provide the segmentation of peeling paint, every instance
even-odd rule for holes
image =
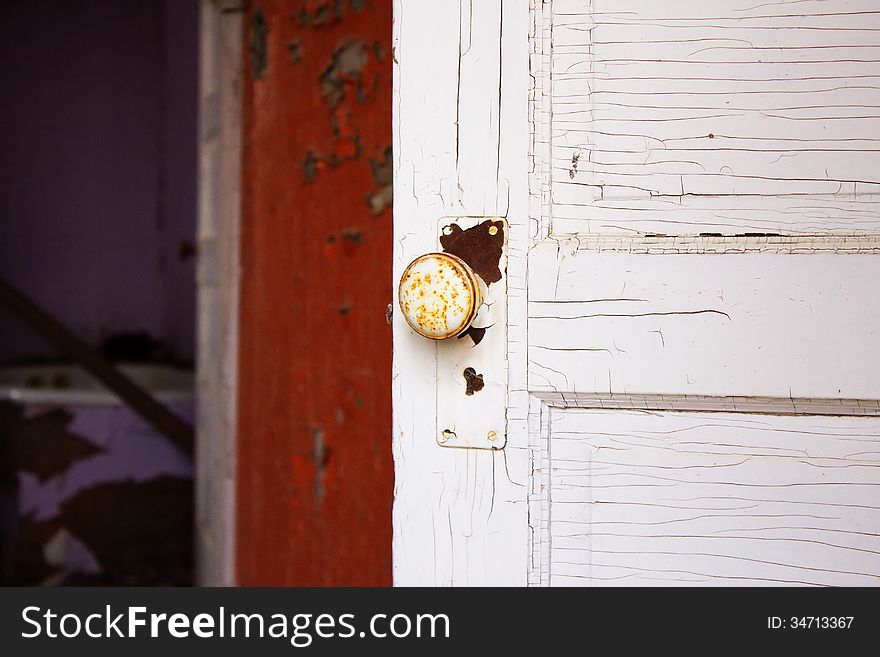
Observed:
[[[341,21],[346,13],[346,0],[306,0],[297,16],[300,25],[308,27],[319,27]],[[348,9],[357,14],[363,11],[365,4],[364,0],[349,0]]]
[[[369,160],[372,176],[376,189],[370,192],[367,197],[367,202],[373,214],[379,214],[392,203],[393,197],[393,153],[390,145],[385,150],[383,160],[378,160],[371,158]]]
[[[390,168],[392,67],[390,63],[392,4],[325,0],[303,0],[293,3],[260,3],[269,27],[268,66],[262,80],[256,83],[247,65],[244,90],[242,296],[251,306],[242,320],[240,341],[254,356],[241,366],[240,426],[248,427],[249,443],[238,450],[242,487],[237,535],[237,579],[242,584],[281,583],[289,585],[390,584],[391,503],[393,474],[385,437],[390,430],[390,394],[391,330],[379,319],[394,293],[391,272],[392,241],[390,212]],[[344,440],[328,465],[327,453]],[[292,394],[277,396],[269,390],[288,389]],[[314,344],[330,344],[334,347],[317,352]],[[257,2],[247,7],[248,26]],[[352,354],[358,354],[358,367],[351,367]],[[272,299],[258,292],[273,289]]]
[[[306,182],[310,182],[313,181],[317,174],[318,164],[320,160],[310,148],[307,153],[306,157],[302,163],[303,173]]]
[[[371,212],[375,215],[381,214],[386,208],[391,206],[393,199],[393,190],[391,185],[384,186],[377,192],[368,194],[367,199],[367,203],[370,208]]]
[[[362,231],[357,229],[346,229],[342,231],[342,237],[347,241],[354,244],[361,244],[364,239],[364,235]]]
[[[297,19],[300,25],[307,27],[321,27],[342,20],[346,13],[346,0],[325,0],[321,1],[307,0],[297,15]],[[364,0],[349,0],[348,7],[353,13],[360,13],[364,8]]]
[[[333,54],[332,63],[325,71],[321,78],[324,96],[331,109],[335,109],[343,100],[347,96],[346,83],[354,83],[356,89],[362,86],[361,74],[367,63],[368,52],[362,41],[356,40],[348,43],[340,48]]]
[[[161,476],[146,482],[123,481],[103,483],[83,491],[62,505],[60,515],[65,527],[91,551],[101,568],[101,581],[140,585],[151,584],[187,584],[191,582],[192,552],[190,535],[193,529],[191,506],[193,484],[191,480],[168,476]]]
[[[0,436],[8,453],[4,466],[14,464],[17,469],[31,474],[41,483],[68,470],[73,463],[102,452],[101,448],[68,430],[74,415],[67,411],[59,409],[51,410],[32,416],[26,416],[24,406],[0,401]]]
[[[320,26],[328,23],[331,19],[331,13],[329,4],[323,4],[315,9],[313,13],[310,13],[305,6],[299,13],[298,19],[301,25],[306,26]]]
[[[380,77],[373,74],[369,88],[365,83],[364,71],[372,58],[380,61],[381,48],[374,45],[368,48],[363,40],[354,39],[333,51],[330,64],[320,75],[321,93],[330,111],[330,124],[335,138],[330,149],[310,149],[305,162],[305,170],[308,181],[313,180],[318,172],[328,167],[332,169],[345,162],[362,159],[364,150],[355,110],[349,99],[361,104],[380,97]],[[390,205],[392,197],[391,182],[391,160],[390,147],[387,147],[382,159],[371,157],[369,161],[374,180],[382,180],[367,194],[367,203],[373,213],[377,215]]]
[[[312,457],[315,468],[315,472],[313,485],[313,489],[316,506],[320,507],[325,495],[325,488],[324,481],[326,470],[327,461],[329,460],[329,450],[324,441],[324,431],[319,428],[313,428],[312,432],[314,441]]]
[[[0,583],[7,585],[121,585],[134,586],[157,585],[192,585],[192,481],[184,478],[161,476],[144,482],[129,481],[107,482],[85,488],[63,503],[57,516],[47,520],[38,520],[34,513],[22,514],[16,529],[16,542],[4,572],[0,572]]]

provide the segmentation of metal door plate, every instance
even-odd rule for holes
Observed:
[[[437,441],[442,447],[480,449],[503,449],[506,443],[507,339],[507,222],[497,217],[445,217],[440,220],[438,227],[439,249],[457,256],[468,263],[486,287],[482,289],[483,302],[469,330],[458,337],[440,342],[437,347]]]

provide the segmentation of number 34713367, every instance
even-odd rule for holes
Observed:
[[[855,618],[851,616],[794,616],[786,618],[775,616],[771,616],[767,618],[767,629],[850,629]]]

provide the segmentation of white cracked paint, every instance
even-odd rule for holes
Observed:
[[[870,0],[808,0],[799,2],[595,0],[436,3],[442,7],[398,0],[395,9],[395,276],[416,256],[434,249],[436,220],[442,216],[504,216],[508,222],[507,283],[507,444],[503,450],[445,450],[436,444],[438,394],[449,395],[448,384],[431,378],[441,346],[412,336],[396,317],[394,381],[394,577],[397,585],[806,584],[877,584],[880,579],[880,467],[880,354],[876,331],[880,321],[880,154],[880,9]]]

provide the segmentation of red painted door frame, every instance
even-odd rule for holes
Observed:
[[[247,2],[245,17],[244,125],[237,463],[236,574],[240,585],[389,585],[391,581],[391,512],[393,473],[391,454],[391,332],[384,315],[392,299],[391,154],[391,1],[369,0],[283,2],[263,0]]]

